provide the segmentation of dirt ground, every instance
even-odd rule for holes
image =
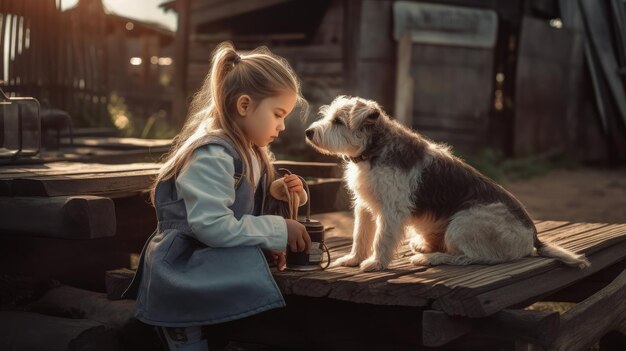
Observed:
[[[513,193],[526,207],[533,219],[548,220],[559,220],[581,222],[626,223],[626,168],[615,169],[577,168],[569,170],[560,169],[552,171],[544,175],[525,180],[504,183],[503,186]]]

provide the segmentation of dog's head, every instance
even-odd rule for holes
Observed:
[[[329,105],[322,106],[319,112],[321,119],[311,124],[306,131],[306,141],[323,154],[356,157],[362,153],[369,143],[370,138],[379,125],[385,122],[388,118],[376,102],[356,97],[339,96]]]

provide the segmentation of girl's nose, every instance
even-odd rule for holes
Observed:
[[[285,130],[285,126],[284,122],[280,122],[277,126],[277,130],[280,131],[281,131]]]

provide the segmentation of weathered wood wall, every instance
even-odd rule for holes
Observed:
[[[514,152],[518,155],[523,155],[560,152],[571,149],[578,137],[579,117],[579,109],[583,71],[583,33],[571,28],[552,28],[547,21],[525,17],[522,23],[516,80],[514,140]]]

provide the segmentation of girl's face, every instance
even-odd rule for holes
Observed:
[[[243,131],[250,142],[259,147],[264,147],[273,141],[285,128],[285,119],[295,106],[297,98],[296,94],[292,92],[285,92],[273,97],[266,98],[258,102],[253,103],[249,96],[245,95],[240,96],[237,102],[237,107],[240,117],[237,119],[239,126]]]

